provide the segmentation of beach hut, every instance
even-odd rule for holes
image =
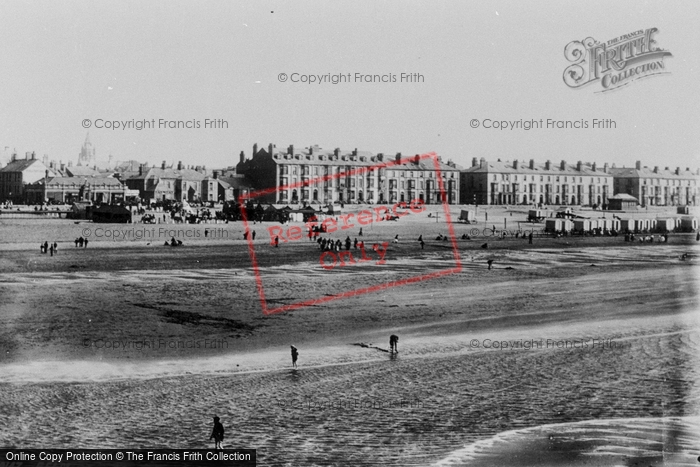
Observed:
[[[655,231],[662,233],[673,231],[675,228],[675,220],[672,218],[656,218],[656,224]]]
[[[548,232],[557,232],[562,230],[562,220],[557,218],[549,218],[551,219],[546,219],[545,224],[545,231]]]
[[[690,210],[689,206],[677,206],[677,214],[685,215],[689,215],[690,214]]]
[[[638,219],[621,219],[620,222],[620,226],[622,231],[638,232],[639,228],[637,220]]]
[[[562,229],[560,229],[567,232],[571,232],[572,231],[574,227],[574,223],[573,221],[569,219],[566,219],[562,221]]]
[[[621,229],[621,223],[620,219],[611,219],[612,229],[614,229],[616,231],[620,231]]]
[[[573,221],[574,226],[574,230],[578,231],[579,232],[587,232],[591,230],[591,220],[585,219],[577,219]]]
[[[680,218],[680,230],[685,232],[692,231],[698,231],[698,220],[696,217],[688,216],[684,216]]]
[[[457,219],[461,222],[464,222],[468,224],[477,222],[476,221],[476,213],[473,211],[465,210],[461,210],[459,219]]]

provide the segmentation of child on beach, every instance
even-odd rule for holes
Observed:
[[[215,449],[223,449],[221,444],[224,438],[224,427],[220,422],[220,418],[215,416],[214,418],[214,425],[212,433],[209,439],[214,439],[215,443]]]
[[[297,368],[298,351],[296,347],[292,345],[291,348],[291,354],[292,358],[293,368]]]

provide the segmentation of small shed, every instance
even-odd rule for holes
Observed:
[[[73,203],[70,213],[68,215],[69,218],[74,219],[91,219],[91,212],[92,202],[79,201]]]
[[[614,196],[609,198],[608,199],[608,209],[611,210],[620,210],[620,211],[636,209],[638,202],[637,198],[625,193],[619,193]]]

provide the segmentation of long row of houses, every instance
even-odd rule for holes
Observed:
[[[448,160],[426,158],[341,149],[325,150],[315,145],[298,150],[293,145],[281,150],[272,144],[260,149],[256,143],[249,159],[242,150],[236,168],[209,171],[203,166],[167,165],[164,161],[159,167],[136,163],[105,172],[84,166],[68,167],[40,160],[32,153],[21,159],[14,155],[6,167],[0,168],[0,202],[10,200],[16,203],[69,202],[80,200],[115,203],[138,197],[147,202],[171,200],[176,201],[202,202],[235,200],[242,194],[258,191],[265,192],[256,199],[264,203],[287,204],[320,203],[385,203],[408,202],[418,198],[427,204],[446,202],[450,204],[504,205],[525,204],[608,206],[613,205],[697,205],[700,201],[698,189],[699,170],[647,167],[637,162],[634,168],[618,168],[614,165],[564,161],[560,163],[474,158],[470,167],[464,168]]]

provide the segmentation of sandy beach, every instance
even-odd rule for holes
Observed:
[[[199,238],[173,249],[153,240],[94,241],[85,249],[70,244],[84,226],[65,221],[39,223],[23,235],[12,233],[18,227],[2,223],[0,249],[0,445],[27,448],[207,447],[212,415],[218,415],[228,430],[225,446],[257,449],[259,465],[635,465],[694,465],[698,455],[700,401],[697,243],[693,234],[672,234],[667,244],[629,244],[621,237],[536,237],[532,245],[511,235],[502,240],[477,236],[457,242],[462,272],[264,317],[246,242],[241,239]],[[388,246],[385,265],[370,261],[327,270],[320,265],[318,246],[305,239],[273,248],[259,229],[255,246],[267,302],[276,306],[403,279],[455,266],[451,243],[433,240],[449,226],[425,215],[372,226],[362,237],[366,243],[389,241],[400,231],[401,241]],[[43,255],[33,246],[53,234],[61,244],[57,256]],[[493,210],[489,218],[500,227],[523,217]],[[293,344],[300,349],[299,369],[292,371],[289,348]],[[386,353],[391,333],[400,335],[398,355]],[[475,225],[454,225],[457,238]],[[423,251],[417,243],[418,234],[427,240]]]

